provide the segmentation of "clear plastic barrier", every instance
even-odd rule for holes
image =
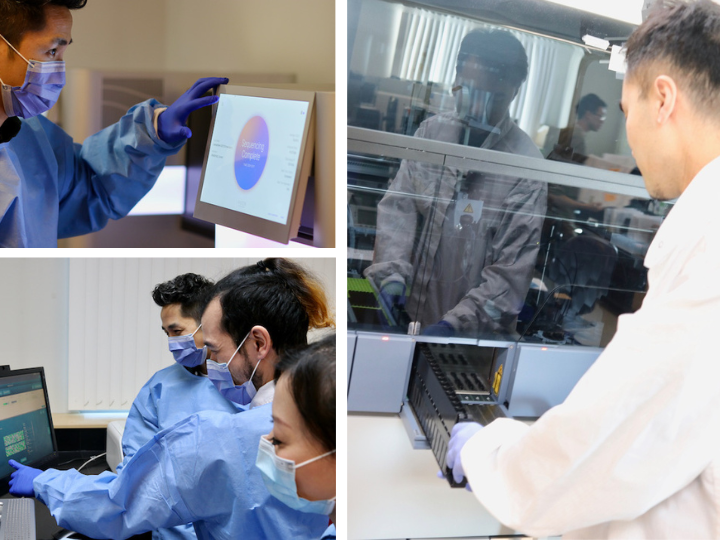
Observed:
[[[623,82],[608,66],[609,52],[582,42],[585,34],[619,44],[634,28],[630,25],[538,0],[440,3],[429,0],[407,3],[378,0],[350,0],[348,4],[348,316],[351,329],[497,340],[605,346],[614,333],[618,315],[638,309],[647,286],[643,257],[669,206],[649,200],[640,177],[628,175],[636,167],[625,139],[624,118],[618,106]]]
[[[441,139],[448,142],[503,151],[629,173],[636,167],[626,140],[623,115],[619,108],[623,81],[617,73],[609,70],[610,44],[621,44],[634,26],[545,2],[531,0],[468,2],[420,2],[413,4],[375,0],[351,0],[348,5],[348,125],[387,132]],[[608,49],[585,44],[584,36],[605,40]]]
[[[472,162],[472,167],[458,168],[424,161],[355,153],[348,156],[348,309],[350,328],[391,332],[488,339],[605,346],[614,333],[618,315],[639,308],[648,283],[643,257],[670,206],[641,197],[541,181],[484,170],[484,162]],[[387,146],[388,155],[396,150]]]

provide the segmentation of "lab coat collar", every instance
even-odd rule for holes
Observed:
[[[716,211],[716,205],[720,197],[720,156],[701,169],[678,199],[658,230],[649,248],[645,258],[644,265],[649,269],[658,265],[681,246],[691,244],[689,236],[694,235],[701,235],[707,232],[707,225]]]
[[[270,381],[258,389],[250,404],[250,409],[264,405],[273,402],[275,387],[275,381]]]

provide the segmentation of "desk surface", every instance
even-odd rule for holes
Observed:
[[[451,489],[447,482],[436,477],[438,466],[431,450],[414,450],[399,415],[361,415],[349,414],[348,419],[348,536],[350,540],[379,540],[492,536],[513,534],[512,530],[502,525],[484,509],[472,494],[464,489]]]
[[[52,413],[53,425],[55,429],[74,428],[106,428],[109,423],[116,420],[126,420],[128,413],[87,414],[79,413]]]

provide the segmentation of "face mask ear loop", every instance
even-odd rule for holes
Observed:
[[[301,467],[311,463],[319,460],[335,453],[336,449],[331,451],[327,452],[318,456],[305,461],[297,465],[295,465],[295,469],[297,469]]]
[[[251,375],[250,379],[252,382],[252,379],[259,365],[263,358],[259,359]]]
[[[195,337],[193,336],[201,329],[202,325],[201,323],[191,335],[191,337]]]
[[[248,332],[239,345],[228,362],[227,361],[226,367],[230,368],[229,367],[229,366],[231,362],[234,358],[247,339],[248,335],[249,337],[250,332]]]
[[[31,64],[31,62],[22,55],[5,37],[0,34],[0,38],[5,41],[7,45],[23,59],[26,63]]]

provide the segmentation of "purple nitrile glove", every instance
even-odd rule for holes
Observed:
[[[379,291],[388,308],[399,307],[404,307],[406,299],[406,286],[403,282],[397,281],[390,281],[381,287]]]
[[[185,125],[190,113],[205,106],[213,105],[219,101],[219,96],[211,96],[201,97],[210,89],[229,82],[227,78],[212,77],[199,79],[195,84],[164,111],[160,114],[157,121],[158,135],[161,140],[170,145],[176,145],[191,137],[191,130]]]
[[[35,495],[33,485],[33,480],[44,471],[26,466],[19,463],[14,460],[9,460],[7,463],[17,470],[11,474],[11,478],[9,482],[10,490],[9,489],[10,494],[20,497],[34,497]]]
[[[462,448],[470,438],[483,428],[481,424],[474,422],[459,422],[453,427],[450,440],[448,444],[448,451],[446,457],[446,464],[452,470],[453,478],[456,483],[461,483],[465,474],[462,465],[460,454]]]
[[[451,337],[455,335],[455,330],[453,326],[448,322],[444,320],[440,320],[440,321],[428,327],[422,332],[424,336],[425,335],[432,336]]]

